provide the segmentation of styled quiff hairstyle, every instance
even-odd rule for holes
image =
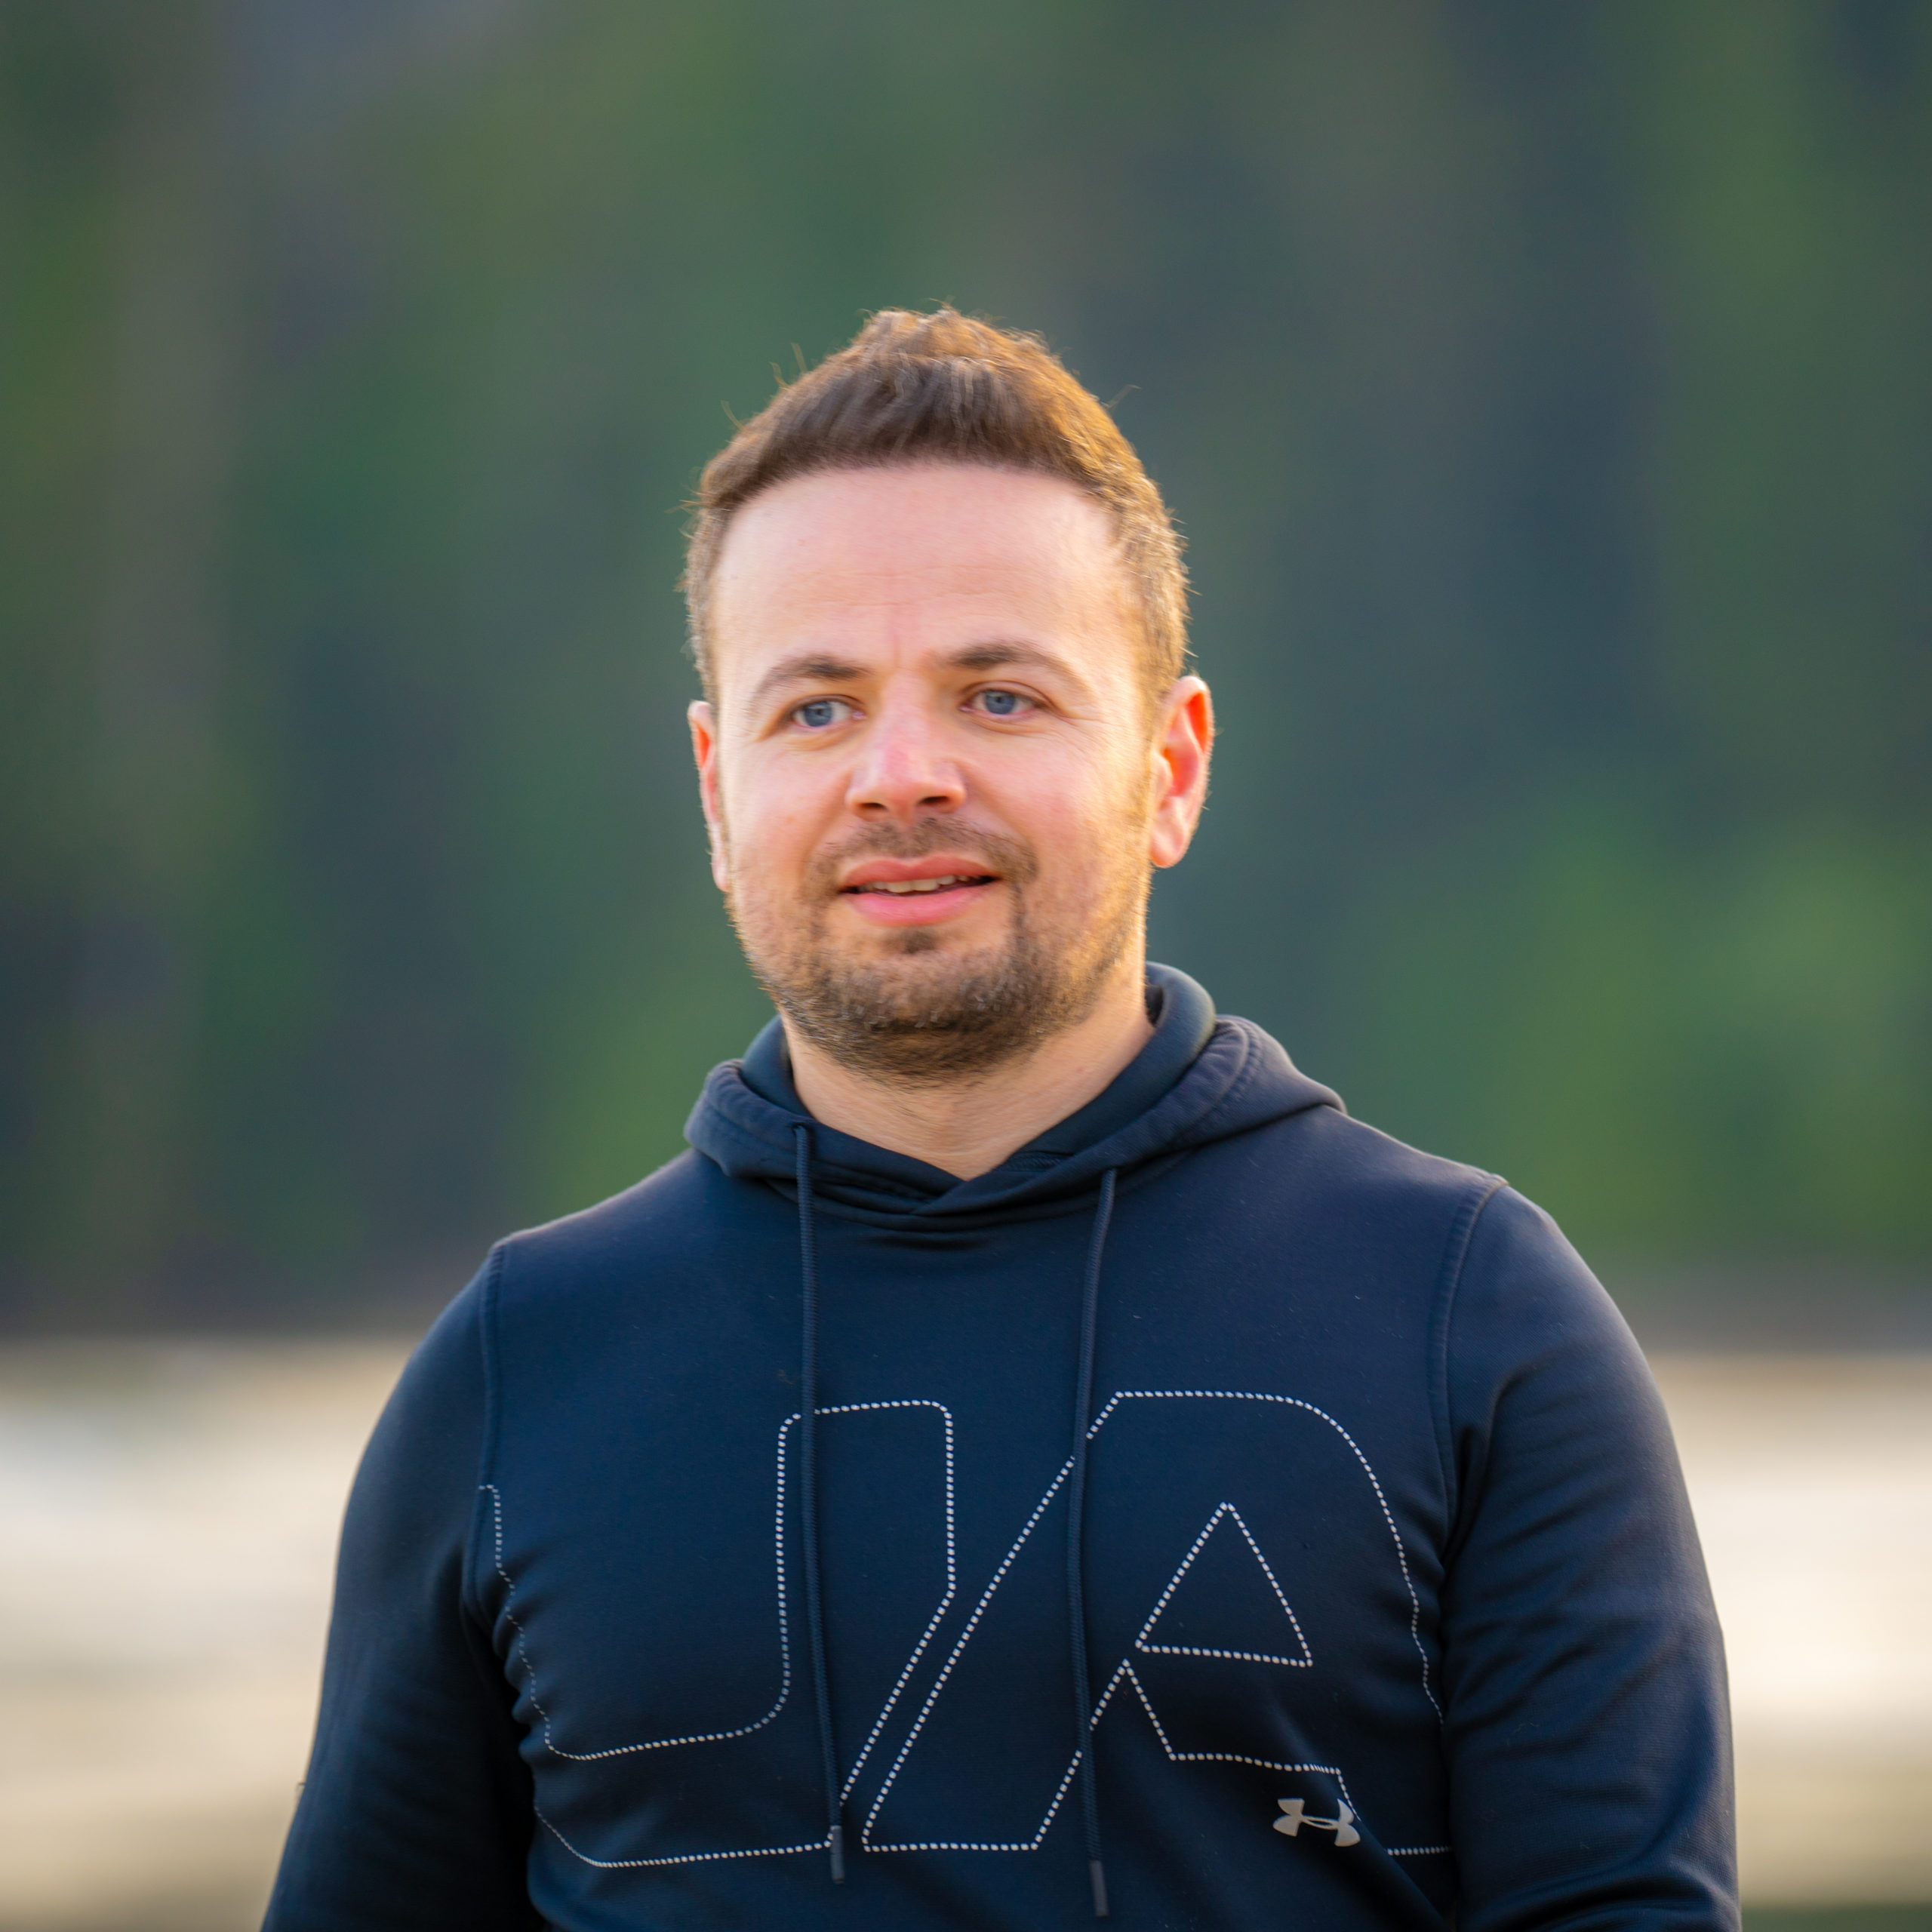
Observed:
[[[928,314],[888,309],[875,314],[849,345],[783,387],[761,411],[743,425],[703,471],[689,531],[685,577],[692,652],[707,693],[715,696],[710,626],[712,586],[724,541],[736,511],[761,492],[801,474],[936,462],[956,462],[1061,477],[1086,492],[1107,512],[1140,612],[1146,687],[1158,695],[1182,674],[1186,657],[1186,580],[1180,540],[1158,490],[1109,413],[1035,334],[1001,329],[944,306]]]

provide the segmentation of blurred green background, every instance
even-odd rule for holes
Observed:
[[[1389,1131],[1509,1175],[1613,1273],[1689,1298],[1742,1278],[1866,1287],[1922,1312],[1932,1235],[1932,10],[1916,0],[980,2],[651,0],[5,0],[0,32],[0,1318],[17,1330],[322,1318],[423,1305],[451,1291],[496,1233],[588,1203],[669,1157],[705,1068],[740,1048],[762,1014],[708,882],[683,741],[678,506],[730,423],[879,307],[943,299],[1044,333],[1116,412],[1184,521],[1198,592],[1195,641],[1224,722],[1217,790],[1195,855],[1156,894],[1155,945]]]

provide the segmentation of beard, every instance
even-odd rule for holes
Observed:
[[[1027,1056],[1044,1041],[1085,1019],[1140,930],[1150,870],[1126,837],[1103,848],[1103,875],[1080,904],[1054,909],[1040,901],[1038,856],[1026,841],[935,819],[909,828],[872,827],[813,861],[799,908],[734,889],[729,912],[755,978],[798,1033],[850,1072],[894,1083],[924,1083],[977,1075]],[[940,851],[982,860],[1007,888],[1011,909],[1004,940],[992,947],[958,948],[931,927],[884,932],[872,957],[856,957],[832,943],[829,928],[840,875],[861,858],[917,859]]]

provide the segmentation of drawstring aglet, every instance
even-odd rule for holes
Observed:
[[[1090,1875],[1092,1887],[1095,1918],[1103,1919],[1109,1916],[1106,1882],[1103,1863],[1098,1858],[1089,1861]]]
[[[832,1881],[835,1884],[843,1884],[845,1878],[842,1824],[831,1827],[829,1838],[829,1846]]]

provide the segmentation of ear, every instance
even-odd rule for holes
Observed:
[[[731,887],[728,844],[719,797],[718,733],[715,711],[709,701],[694,700],[687,709],[694,758],[697,769],[700,799],[708,832],[712,874],[720,892],[729,893]]]
[[[1155,789],[1149,854],[1154,866],[1165,869],[1177,863],[1187,851],[1205,801],[1214,728],[1211,695],[1201,679],[1191,675],[1179,679],[1165,698],[1152,749]]]

